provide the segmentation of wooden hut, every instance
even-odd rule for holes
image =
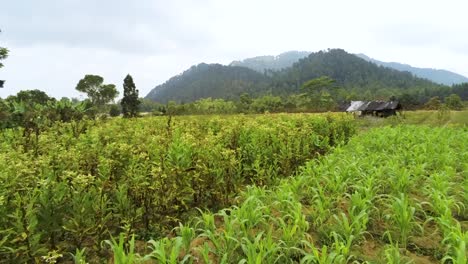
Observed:
[[[394,115],[402,109],[401,104],[397,101],[352,101],[346,110],[346,112],[350,112],[357,113],[362,116],[366,115],[370,115],[380,117],[386,117]]]

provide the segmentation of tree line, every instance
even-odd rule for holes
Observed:
[[[104,84],[104,78],[97,75],[87,75],[77,83],[76,90],[87,94],[87,99],[81,101],[75,98],[70,99],[65,97],[58,100],[39,90],[24,90],[20,91],[15,95],[10,96],[5,99],[0,98],[0,128],[10,128],[21,127],[25,128],[25,133],[34,133],[38,135],[42,128],[56,122],[79,122],[84,119],[94,119],[101,116],[107,116],[106,112],[111,116],[117,116],[121,114],[126,118],[136,117],[138,114],[138,109],[141,102],[138,96],[139,92],[136,87],[130,74],[125,77],[123,85],[124,95],[119,104],[113,103],[119,93],[114,84]]]
[[[336,95],[341,89],[333,78],[324,76],[307,81],[301,87],[301,93],[297,93],[283,96],[270,94],[255,97],[248,93],[242,93],[238,99],[229,100],[217,98],[204,98],[188,103],[182,103],[174,101],[170,101],[164,104],[153,101],[149,99],[138,98],[138,92],[131,76],[127,75],[123,83],[124,96],[118,104],[113,103],[118,93],[114,84],[105,84],[102,77],[94,75],[87,75],[77,83],[76,89],[87,94],[88,98],[82,101],[75,99],[63,98],[58,100],[39,90],[31,90],[21,91],[14,95],[0,101],[0,128],[23,127],[28,127],[33,130],[39,126],[37,122],[44,122],[44,117],[50,122],[70,122],[80,120],[84,118],[94,119],[100,116],[111,116],[136,117],[141,114],[162,115],[218,114],[234,114],[241,113],[248,114],[286,112],[310,112],[343,111],[345,105],[336,100]],[[419,109],[436,110],[442,109],[461,110],[465,108],[466,104],[458,94],[453,93],[446,96],[432,96],[426,103],[419,105],[412,104],[410,98],[402,97],[391,97],[390,100],[400,100],[405,110]],[[454,91],[468,91],[468,83],[455,86]]]

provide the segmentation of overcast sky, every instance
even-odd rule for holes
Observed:
[[[273,0],[195,0],[191,1],[163,0],[5,0],[0,3],[0,46],[10,49],[10,57],[4,61],[5,67],[0,70],[0,79],[6,79],[5,88],[0,90],[1,98],[25,89],[40,89],[55,97],[80,97],[75,88],[77,82],[87,74],[97,74],[103,76],[106,83],[114,83],[122,93],[123,79],[128,72],[132,75],[141,95],[145,96],[152,88],[193,65],[203,62],[227,64],[232,61],[259,55],[274,55],[290,50],[315,51],[331,48],[341,48],[353,53],[363,53],[378,60],[402,62],[419,67],[446,69],[468,76],[468,0],[391,0],[386,1],[370,0],[334,0],[330,1],[298,0],[279,1]]]

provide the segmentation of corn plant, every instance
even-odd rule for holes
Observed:
[[[115,264],[132,264],[136,262],[139,258],[138,254],[134,252],[135,250],[135,238],[133,235],[126,246],[125,241],[126,239],[124,234],[120,232],[118,242],[111,236],[111,240],[102,241],[109,246],[113,253],[113,260]]]
[[[183,246],[185,251],[188,252],[190,249],[190,244],[195,237],[195,230],[192,228],[188,226],[185,226],[181,223],[179,223],[179,227],[175,228],[177,231],[179,236],[181,237]]]
[[[309,228],[309,224],[306,220],[305,216],[302,212],[302,207],[300,203],[295,204],[290,202],[291,208],[291,213],[276,218],[276,223],[281,231],[279,238],[285,247],[293,250],[294,252],[299,243],[304,237],[306,233]]]
[[[316,248],[312,243],[306,240],[302,240],[303,244],[306,246],[306,250],[303,250],[303,257],[300,262],[302,264],[342,264],[346,263],[346,258],[342,255],[333,251],[330,251],[329,247],[325,245],[320,249]]]
[[[236,255],[236,251],[240,245],[238,238],[243,234],[237,229],[238,225],[238,219],[234,217],[227,216],[226,210],[222,210],[216,215],[223,217],[223,226],[222,231],[219,235],[222,240],[218,249],[219,255],[224,256],[230,256],[231,258]]]
[[[392,222],[397,227],[399,236],[399,240],[404,248],[406,248],[408,242],[408,238],[409,238],[412,232],[413,228],[417,227],[421,229],[421,227],[414,219],[416,209],[409,204],[409,198],[405,194],[401,193],[399,197],[393,197],[393,202],[391,205],[392,210],[391,214],[387,215],[387,216]]]
[[[343,213],[339,214],[341,216],[333,215],[334,220],[335,218],[337,232],[333,233],[339,234],[342,239],[346,242],[354,240],[355,238],[359,238],[363,236],[366,232],[368,219],[368,215],[365,211],[361,211],[358,215],[353,215],[350,219]]]
[[[267,263],[276,263],[277,260],[283,256],[279,253],[280,247],[272,238],[271,233],[269,233],[264,236],[263,231],[255,236],[253,241],[246,237],[243,237],[241,247],[245,257],[241,259],[240,263],[254,264]]]
[[[400,249],[398,245],[398,243],[394,244],[396,245],[388,245],[385,247],[384,254],[386,263],[391,264],[409,264],[414,262],[412,261],[408,261],[403,258],[400,253]]]
[[[181,257],[182,250],[183,246],[183,240],[181,237],[177,237],[173,239],[165,238],[158,241],[150,240],[149,243],[151,244],[150,249],[153,251],[142,259],[144,260],[155,259],[158,263],[167,264],[186,263],[191,258],[191,254],[185,254],[185,256]]]
[[[248,230],[250,230],[257,226],[265,223],[267,217],[268,209],[257,196],[250,196],[239,206],[234,206],[234,210],[232,211],[232,215],[238,219],[241,230],[244,234],[248,234]]]
[[[450,237],[445,239],[455,240],[456,242],[450,245],[448,249],[449,253],[442,259],[442,263],[446,263],[450,261],[455,264],[459,264],[466,263],[468,262],[467,254],[468,248],[467,249],[468,239],[468,232],[465,232],[459,236],[455,233],[448,236]]]
[[[86,260],[85,253],[86,248],[81,249],[81,250],[77,248],[75,252],[75,254],[71,254],[73,258],[74,263],[77,264],[87,264]]]

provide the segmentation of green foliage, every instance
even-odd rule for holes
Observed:
[[[138,113],[138,108],[140,104],[140,102],[138,98],[138,90],[137,90],[133,81],[133,78],[128,74],[124,80],[123,88],[124,90],[124,94],[121,103],[123,116],[127,118],[130,117],[136,117]]]
[[[120,115],[121,111],[121,107],[119,105],[113,104],[111,106],[110,104],[109,114],[111,117],[115,117]]]
[[[77,248],[75,254],[72,254],[73,260],[75,264],[87,264],[85,254],[85,248],[81,249],[81,250]]]
[[[1,61],[7,58],[8,56],[9,50],[7,48],[1,47],[0,46],[0,68],[2,68],[4,66],[2,62]],[[0,31],[1,33],[1,29]]]
[[[195,229],[204,243],[192,243],[191,252],[201,252],[199,259],[204,259],[206,263],[222,263],[226,259],[233,263],[413,263],[414,254],[428,256],[444,263],[466,263],[466,245],[467,233],[454,216],[467,213],[461,203],[464,199],[462,183],[466,182],[464,175],[466,165],[468,134],[464,128],[439,128],[407,126],[397,126],[374,129],[354,138],[345,146],[339,147],[322,159],[308,162],[295,177],[285,179],[272,188],[253,186],[244,191],[235,205],[218,213],[202,211]],[[427,250],[421,239],[440,244],[435,249]],[[400,183],[396,182],[398,176],[408,174]],[[379,246],[369,252],[368,243]],[[326,212],[319,222],[320,212]],[[394,243],[391,237],[396,237],[399,241]],[[172,248],[166,248],[164,252],[169,252]],[[411,180],[418,184],[410,184]]]
[[[113,253],[113,263],[118,264],[132,264],[136,262],[138,255],[134,253],[135,247],[135,239],[134,235],[127,244],[126,241],[125,235],[121,233],[117,242],[112,236],[110,240],[105,240],[104,243],[108,245],[111,249]]]
[[[161,242],[153,247],[152,259],[162,257],[164,247],[167,261],[182,261],[186,255],[203,254],[212,259],[213,243],[216,247],[219,259],[241,251],[240,239],[235,238],[237,232],[267,225],[269,209],[256,210],[261,203],[259,199],[246,200],[239,204],[239,210],[232,214],[244,219],[230,222],[227,213],[214,216],[211,212],[234,203],[237,196],[250,184],[269,186],[295,173],[306,160],[316,157],[345,142],[355,133],[353,119],[342,114],[330,115],[287,114],[252,116],[217,116],[155,117],[136,119],[108,119],[104,121],[77,119],[66,110],[73,104],[65,99],[57,102],[60,116],[70,118],[70,122],[54,122],[44,116],[52,108],[39,106],[31,115],[23,104],[15,105],[17,113],[30,122],[26,128],[0,130],[0,229],[0,253],[5,262],[22,263],[45,257],[51,261],[61,254],[57,261],[67,261],[72,259],[71,251],[75,254],[75,259],[83,259],[81,250],[86,248],[86,262],[96,262],[112,253],[116,262],[128,263],[139,258],[136,249],[139,242],[152,238],[156,241],[173,230],[181,237]],[[294,220],[301,212],[301,206],[297,202],[289,205],[285,201],[281,206],[286,214],[276,225],[284,227],[281,244],[295,245],[294,238],[302,239],[308,225],[304,217]],[[201,208],[204,213],[198,226],[178,225],[198,212],[193,208]],[[196,238],[209,240],[207,248],[194,251],[191,244]],[[217,224],[222,217],[227,226],[221,236],[217,234]],[[294,255],[297,250],[291,249],[284,256]],[[102,243],[110,235],[117,238]],[[29,138],[22,134],[29,130]],[[251,243],[256,235],[250,234]],[[131,243],[135,233],[135,246]]]
[[[194,102],[187,112],[187,113],[192,114],[231,114],[236,113],[236,107],[234,103],[230,101],[226,101],[222,99],[217,99],[208,98],[204,99],[201,99]]]
[[[452,110],[460,110],[464,107],[461,98],[456,94],[452,94],[446,97],[445,97],[444,101],[447,107]]]
[[[254,110],[253,111],[258,113],[273,112],[278,112],[282,110],[283,106],[282,100],[280,97],[276,96],[269,95],[265,95],[265,96],[260,97],[253,100],[250,106],[250,108]]]
[[[53,99],[55,98],[49,97],[45,92],[35,89],[37,90],[24,90],[20,91],[15,95],[13,96],[9,96],[6,100],[6,101],[11,103],[15,102],[17,103],[21,102],[27,105],[33,106],[34,104],[47,105],[50,101],[51,103],[57,100]]]
[[[310,104],[315,105],[315,109],[322,111],[333,110],[337,106],[333,98],[332,94],[336,94],[338,88],[335,84],[335,80],[334,80],[327,76],[321,76],[323,77],[316,78],[308,81],[303,84],[301,88],[305,90],[310,99]]]
[[[93,105],[99,106],[103,106],[104,104],[108,103],[116,98],[118,94],[118,92],[113,84],[103,84],[104,80],[101,76],[95,75],[85,75],[85,77],[79,81],[75,89],[80,92],[86,93],[88,97],[91,101]]]
[[[426,110],[438,110],[440,109],[442,105],[439,97],[438,96],[434,96],[436,97],[433,97],[424,105]]]
[[[255,95],[259,94],[256,89],[265,90],[267,86],[267,82],[268,78],[262,74],[248,68],[235,66],[225,66],[218,64],[208,64],[202,63],[187,70],[181,74],[171,78],[163,84],[154,88],[145,98],[154,100],[160,103],[166,103],[170,101],[181,102],[192,102],[204,98],[229,99],[238,98],[241,93],[255,91]]]

